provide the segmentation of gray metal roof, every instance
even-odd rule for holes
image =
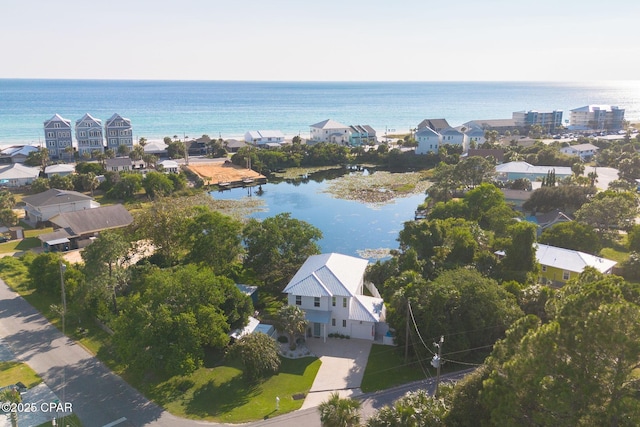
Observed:
[[[74,191],[54,189],[50,189],[43,192],[30,196],[23,197],[23,201],[27,204],[36,207],[50,206],[54,205],[78,202],[88,200],[93,200],[90,196]]]
[[[106,167],[114,167],[131,166],[132,162],[130,158],[128,157],[118,157],[114,158],[106,159],[105,162]]]
[[[107,206],[97,208],[59,214],[49,220],[52,223],[57,227],[65,229],[73,236],[77,236],[88,233],[127,226],[133,222],[133,217],[122,204]]]

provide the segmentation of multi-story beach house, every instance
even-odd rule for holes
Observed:
[[[349,125],[350,130],[349,141],[349,145],[356,146],[372,144],[376,144],[377,142],[376,132],[371,126],[367,125]]]
[[[432,152],[437,153],[440,147],[445,144],[462,146],[464,152],[468,151],[468,139],[466,134],[460,130],[452,127],[450,127],[437,131],[429,127],[424,127],[417,131],[415,138],[418,144],[416,150],[416,154],[426,154]]]
[[[62,117],[58,114],[55,114],[52,118],[44,122],[45,142],[50,158],[54,159],[73,158],[73,145],[72,138],[71,121]]]
[[[80,119],[76,120],[75,131],[78,150],[78,153],[81,158],[91,157],[93,151],[104,152],[104,142],[102,126],[102,121],[93,117],[87,113]]]
[[[277,130],[258,130],[256,131],[250,131],[246,132],[244,138],[245,142],[261,146],[261,145],[277,143],[275,144],[281,144],[285,142],[285,136],[281,131]]]
[[[624,114],[625,110],[616,106],[604,105],[590,105],[570,110],[569,130],[598,130],[617,131],[624,128]]]
[[[424,127],[416,132],[415,138],[418,144],[416,150],[416,154],[427,154],[431,152],[436,153],[438,152],[441,141],[441,135],[437,132],[429,127]]]
[[[310,126],[310,140],[307,142],[313,144],[321,142],[327,142],[341,144],[345,145],[349,143],[350,127],[333,120],[328,119]]]
[[[123,117],[116,113],[105,122],[105,136],[107,140],[107,149],[112,149],[117,153],[119,147],[123,145],[127,147],[131,150],[133,149],[133,138],[131,120]]]
[[[516,125],[521,126],[525,129],[532,126],[537,125],[541,126],[546,131],[550,133],[554,132],[562,127],[562,120],[563,112],[560,110],[556,110],[549,112],[541,112],[533,110],[527,111],[512,112],[512,117],[516,124]]]
[[[369,261],[362,259],[336,253],[327,253],[309,257],[294,276],[283,291],[287,296],[288,304],[300,307],[304,312],[309,324],[307,336],[322,337],[325,341],[329,334],[339,334],[372,341],[386,331],[384,302],[375,286],[363,278]]]

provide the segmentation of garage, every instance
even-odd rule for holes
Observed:
[[[353,338],[363,339],[370,340],[374,340],[375,327],[373,323],[364,321],[351,321],[351,330],[350,337]]]

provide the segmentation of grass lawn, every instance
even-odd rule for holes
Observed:
[[[253,384],[245,381],[239,365],[231,363],[211,368],[201,368],[191,375],[184,377],[175,377],[149,388],[146,394],[173,414],[180,417],[230,423],[240,423],[262,419],[300,409],[304,399],[293,400],[293,394],[305,394],[309,391],[321,363],[319,359],[307,357],[299,359],[282,359],[282,364],[278,374],[270,377],[261,383]],[[275,411],[276,396],[280,398],[279,411]]]
[[[602,249],[600,253],[600,256],[608,259],[616,261],[620,264],[627,260],[629,257],[629,251],[624,251],[614,248],[607,247]]]
[[[56,426],[82,427],[81,422],[75,414],[72,414],[67,416],[59,418],[57,420]],[[38,427],[52,427],[54,426],[51,421],[38,425]]]
[[[4,362],[0,362],[0,387],[15,384],[18,382],[22,382],[27,388],[31,388],[42,382],[41,378],[27,365],[23,363],[12,361],[6,361]]]
[[[426,378],[418,363],[404,364],[404,358],[401,353],[403,351],[399,348],[385,345],[373,344],[370,353],[361,386],[361,390],[366,393],[386,389],[397,385]],[[435,375],[435,369],[432,369],[431,375]],[[427,365],[431,368],[428,362],[423,364],[423,366]]]
[[[5,243],[0,244],[0,253],[11,253],[15,252],[26,251],[41,246],[41,242],[35,237],[28,237],[21,240],[12,240]]]

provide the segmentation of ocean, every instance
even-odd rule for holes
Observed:
[[[308,137],[310,125],[329,118],[347,125],[370,124],[380,136],[411,129],[425,118],[445,118],[454,127],[470,120],[510,118],[513,111],[530,110],[546,111],[564,110],[563,119],[568,120],[569,110],[591,104],[609,104],[624,108],[626,120],[640,121],[640,81],[621,81],[582,83],[516,82],[248,82],[224,81],[59,80],[0,79],[0,145],[21,144],[37,144],[44,141],[43,123],[57,113],[71,121],[72,125],[86,113],[104,121],[116,112],[132,120],[134,138],[162,139],[166,136],[197,137],[207,134],[212,137],[239,138],[248,130],[280,130],[286,135]]]

